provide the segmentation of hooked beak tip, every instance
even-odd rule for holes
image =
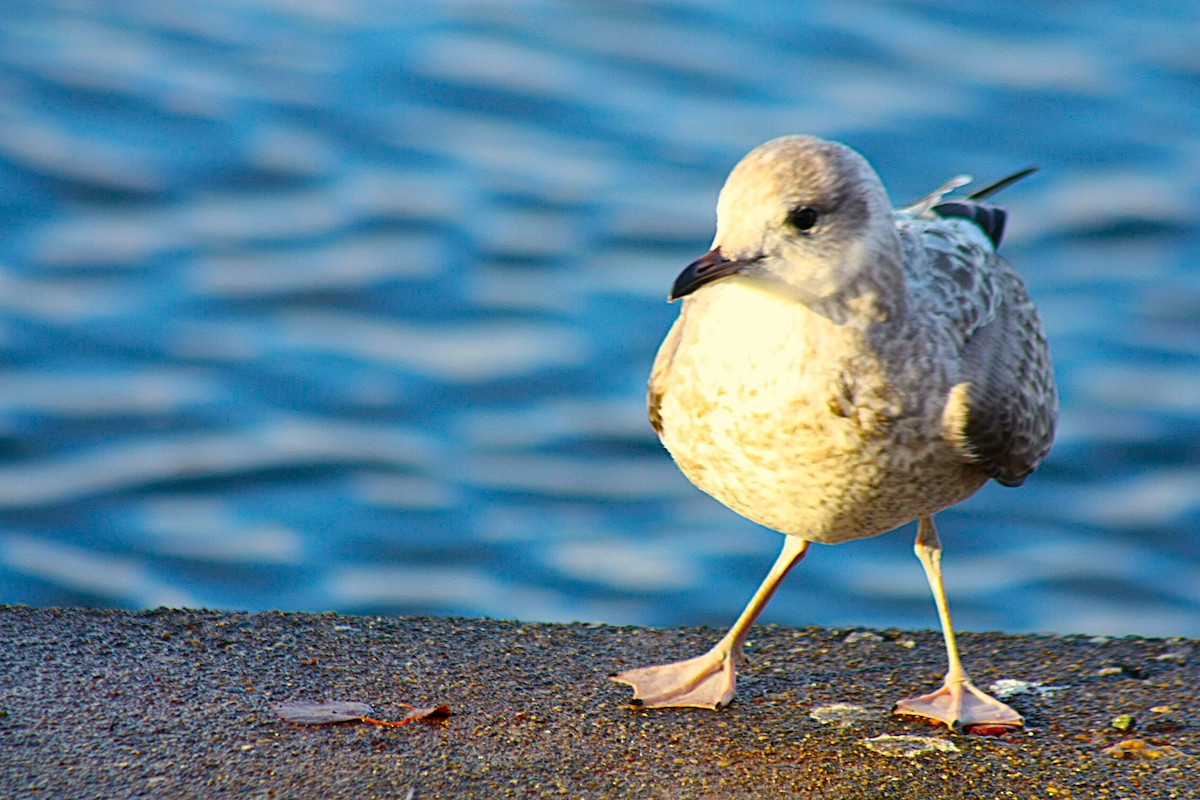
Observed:
[[[687,296],[706,284],[737,273],[749,262],[726,258],[722,252],[720,246],[716,246],[684,269],[676,279],[668,296],[669,303]]]

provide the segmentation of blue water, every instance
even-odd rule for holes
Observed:
[[[780,542],[689,487],[644,421],[643,387],[654,352],[675,311],[663,301],[674,275],[711,242],[715,195],[728,170],[747,149],[778,134],[802,132],[845,140],[873,161],[898,202],[911,201],[961,171],[989,181],[1033,162],[1043,171],[1003,195],[1012,215],[1006,249],[1040,306],[1056,360],[1063,406],[1057,445],[1042,469],[1019,491],[992,486],[940,517],[952,605],[960,628],[1200,636],[1200,54],[1197,3],[1068,2],[971,7],[960,2],[838,4],[709,2],[210,2],[7,0],[0,15],[0,602],[424,613],[658,624],[728,624],[767,568]],[[863,542],[815,549],[770,605],[764,619],[791,624],[935,627],[933,607],[906,530]]]

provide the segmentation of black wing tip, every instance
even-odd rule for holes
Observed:
[[[1003,208],[980,202],[1038,171],[1039,167],[1029,166],[983,188],[964,198],[951,199],[938,203],[932,210],[944,217],[962,218],[973,222],[984,232],[995,248],[999,247],[1003,238],[1008,214]]]
[[[982,230],[992,243],[993,247],[998,248],[1003,238],[1008,213],[1002,208],[966,199],[945,201],[934,206],[932,210],[944,218],[949,217],[965,219],[974,223]]]
[[[967,197],[967,200],[976,201],[985,199],[999,192],[1038,171],[1040,167],[1036,165],[1032,165],[1021,170],[980,189]]]

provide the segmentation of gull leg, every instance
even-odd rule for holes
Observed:
[[[935,600],[945,641],[948,659],[948,667],[942,688],[932,693],[898,702],[893,713],[921,716],[942,722],[954,730],[980,724],[1019,726],[1023,724],[1021,716],[1011,708],[975,687],[961,664],[945,596],[940,564],[941,546],[931,516],[919,519],[917,537],[914,549],[924,568]]]
[[[630,704],[641,707],[696,707],[717,709],[727,706],[734,698],[736,683],[736,664],[743,656],[743,646],[749,630],[789,570],[804,557],[809,541],[786,535],[782,550],[771,569],[744,610],[726,635],[709,651],[703,655],[684,661],[629,670],[610,676],[613,680],[631,685],[636,692]]]

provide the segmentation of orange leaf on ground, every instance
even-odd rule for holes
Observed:
[[[383,726],[401,726],[417,720],[436,721],[447,718],[451,713],[449,705],[443,704],[435,707],[417,708],[411,708],[399,721],[387,721],[363,717],[362,722]]]
[[[976,735],[983,736],[1002,736],[1011,732],[1021,730],[1017,726],[999,723],[979,723],[965,727],[965,732]]]

